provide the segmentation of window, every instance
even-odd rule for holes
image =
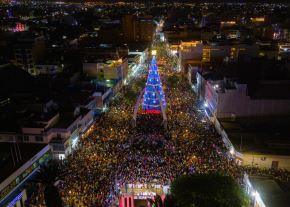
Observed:
[[[35,139],[36,141],[41,142],[43,141],[43,137],[41,136],[36,136]]]
[[[28,136],[24,136],[23,139],[25,141],[29,141],[29,137]]]
[[[64,151],[65,150],[63,145],[53,145],[53,150],[56,151]]]

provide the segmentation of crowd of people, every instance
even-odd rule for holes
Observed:
[[[161,115],[156,114],[152,115],[138,113],[137,127],[133,128],[130,124],[132,117],[134,106],[122,101],[122,95],[111,102],[109,111],[103,114],[90,131],[81,139],[80,147],[67,157],[65,164],[67,175],[59,187],[64,201],[67,206],[101,206],[113,206],[125,184],[148,183],[167,185],[178,176],[185,174],[191,174],[217,172],[233,176],[239,180],[242,180],[244,169],[237,165],[224,145],[220,136],[211,124],[205,117],[204,113],[198,108],[197,101],[186,81],[182,80],[173,88],[164,88],[167,104],[168,127],[163,129]],[[166,84],[166,76],[172,75],[169,69],[170,65],[165,65],[160,71],[162,82]]]
[[[290,181],[290,173],[288,170],[282,169],[277,169],[261,168],[250,166],[242,166],[243,169],[248,175],[253,176],[257,176],[274,178],[276,181],[280,182],[289,183]]]
[[[194,104],[196,100],[185,81],[180,81],[175,88],[165,88],[167,106],[168,128],[164,129],[162,125],[162,116],[157,114],[151,115],[139,113],[137,121],[137,127],[133,128],[130,124],[134,106],[122,101],[122,96],[117,97],[109,106],[109,111],[104,114],[89,133],[82,137],[81,146],[68,157],[66,163],[67,175],[64,181],[60,186],[61,194],[67,206],[110,206],[117,199],[121,189],[125,184],[146,183],[153,183],[163,185],[167,185],[179,175],[194,173],[205,173],[218,171],[237,177],[242,175],[240,168],[236,167],[235,163],[229,159],[229,155],[220,138],[211,125],[197,109]],[[162,82],[166,84],[166,78],[170,73],[166,66],[160,69]]]

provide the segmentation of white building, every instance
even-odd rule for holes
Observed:
[[[75,113],[63,113],[61,114],[57,113],[53,115],[45,121],[33,123],[22,128],[21,134],[17,133],[4,133],[4,132],[0,134],[0,142],[16,142],[27,143],[50,144],[51,148],[54,158],[62,159],[66,155],[70,153],[76,145],[78,141],[80,136],[93,124],[94,120],[93,113],[94,109],[80,108],[76,108]],[[95,99],[92,100],[95,101]]]
[[[122,80],[127,77],[128,71],[128,63],[127,59],[121,59],[117,60],[109,60],[105,62],[101,61],[100,62],[88,63],[83,63],[83,72],[90,77],[95,78],[99,80]]]
[[[290,113],[290,98],[287,94],[282,94],[280,90],[286,90],[288,85],[290,87],[290,82],[286,82],[282,81],[276,82],[271,81],[265,82],[260,82],[261,86],[261,90],[256,90],[256,93],[251,96],[249,94],[249,90],[247,84],[239,83],[237,81],[227,80],[205,80],[199,72],[197,75],[197,90],[199,91],[200,99],[204,101],[205,105],[213,116],[217,118],[236,117],[266,116],[277,115],[282,115]],[[277,89],[277,93],[275,90],[272,98],[270,93],[273,93],[273,89]]]

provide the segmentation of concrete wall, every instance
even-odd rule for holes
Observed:
[[[237,89],[229,90],[225,90],[225,93],[218,93],[218,102],[217,106],[216,115],[218,118],[222,118],[234,116],[240,117],[259,116],[282,115],[287,114],[285,113],[290,113],[290,100],[281,100],[255,99],[251,99],[246,93],[246,85],[237,85],[238,87]]]
[[[256,154],[243,153],[243,160],[242,164],[261,168],[271,168],[272,166],[272,162],[274,161],[278,161],[278,168],[290,170],[290,156],[269,155]]]

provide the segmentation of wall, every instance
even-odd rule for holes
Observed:
[[[118,65],[115,67],[105,67],[104,70],[104,79],[109,80],[114,79],[118,79],[122,78],[122,65]]]
[[[290,170],[290,156],[269,155],[258,154],[243,153],[243,160],[242,164],[245,165],[253,166],[263,168],[271,168],[272,166],[272,161],[278,161],[278,168]]]
[[[13,141],[17,140],[17,134],[13,133],[4,133],[6,132],[0,134],[0,142],[15,142]]]
[[[218,93],[217,117],[220,118],[230,117],[233,115],[239,117],[259,116],[272,115],[283,115],[286,113],[290,113],[290,100],[273,100],[259,99],[261,100],[255,99],[251,99],[246,93],[246,89],[245,85],[237,85],[237,89],[229,90],[225,90],[225,93]]]
[[[155,27],[153,21],[151,20],[140,20],[138,25],[139,27],[138,31],[139,41],[150,42],[153,40],[153,36]]]
[[[243,44],[237,45],[225,45],[221,46],[215,45],[203,45],[202,43],[198,42],[192,42],[194,44],[190,45],[191,42],[186,42],[180,44],[180,49],[179,53],[180,61],[183,67],[185,60],[197,60],[202,61],[200,60],[211,62],[222,62],[226,56],[235,60],[239,57],[244,56],[249,56],[254,57],[258,55],[258,46],[256,45],[247,45]]]
[[[244,152],[243,154],[235,150],[226,132],[220,124],[218,120],[219,119],[212,119],[213,124],[214,124],[217,131],[222,137],[224,143],[228,150],[229,150],[233,149],[233,152],[232,152],[235,156],[237,160],[241,161],[242,165],[247,166],[253,166],[261,168],[271,168],[272,166],[272,162],[274,161],[278,161],[278,168],[290,170],[290,157],[289,155],[285,156],[278,155],[264,154],[256,154]]]
[[[50,119],[51,120],[45,121],[39,121],[39,123],[46,124],[45,128],[44,126],[45,129],[49,128],[53,125],[56,124],[59,119],[59,113],[57,113],[57,114]]]
[[[30,127],[23,127],[22,129],[22,133],[25,134],[41,134],[44,130],[44,128],[42,128],[36,127],[38,128],[34,127],[36,128]]]
[[[83,129],[86,129],[88,125],[92,122],[93,118],[93,111],[91,110],[89,111],[88,112],[88,113],[83,116],[79,124],[80,126],[81,124],[80,128],[81,126],[80,130],[83,131]]]
[[[69,137],[70,135],[70,131],[63,129],[55,128],[50,129],[48,132],[47,131],[44,135],[45,138],[50,141],[52,138],[56,138],[56,137],[60,136],[60,138],[65,139]]]
[[[51,64],[42,64],[44,65],[37,64],[39,65],[35,65],[35,69],[37,74],[54,74],[62,72],[62,67],[59,66],[61,65]]]
[[[97,63],[83,63],[83,72],[88,75],[92,77],[97,77],[98,71],[97,67]]]

